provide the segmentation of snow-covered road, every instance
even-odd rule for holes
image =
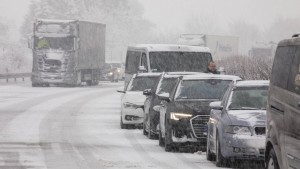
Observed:
[[[115,84],[107,83],[94,87],[68,88],[51,87],[49,88],[32,88],[27,84],[9,85],[0,85],[0,169],[96,169],[120,169],[124,168],[149,169],[210,169],[217,168],[214,163],[207,161],[205,157],[205,153],[201,154],[181,153],[170,153],[164,152],[163,148],[159,147],[157,140],[149,140],[143,135],[141,130],[136,129],[128,130],[121,130],[119,125],[120,115],[120,94],[116,92],[116,89],[121,87],[122,83]],[[249,168],[257,168],[255,165]]]

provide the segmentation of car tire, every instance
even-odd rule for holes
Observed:
[[[149,129],[148,134],[148,138],[153,140],[154,138],[155,140],[155,133],[154,135],[151,131],[152,125],[151,126],[150,114],[148,118]]]
[[[162,134],[160,130],[159,133],[159,146],[163,147],[165,143],[164,142],[164,138],[162,138]]]
[[[269,152],[268,158],[266,162],[266,169],[279,169],[279,167],[276,155],[274,149],[272,148]]]
[[[207,139],[207,144],[206,155],[206,159],[209,161],[215,161],[216,157],[212,152],[211,154],[210,147],[210,138],[208,134]]]
[[[146,127],[144,122],[143,124],[143,133],[146,137],[148,134],[147,130],[146,132]]]
[[[164,147],[166,152],[171,152],[173,148],[172,146],[171,135],[171,130],[170,132],[167,126],[167,121],[165,121],[166,125],[165,123],[166,127],[165,125],[165,134],[164,143]]]
[[[129,127],[127,125],[123,123],[122,118],[122,117],[121,115],[120,124],[121,129],[127,129]]]
[[[216,144],[216,166],[219,167],[225,167],[227,165],[227,161],[223,156],[221,150],[219,138],[218,134],[217,133]]]

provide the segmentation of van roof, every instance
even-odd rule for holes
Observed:
[[[166,51],[166,52],[170,51],[187,52],[205,52],[210,53],[210,49],[208,47],[194,46],[183,45],[169,44],[137,44],[139,45],[134,45],[128,46],[128,50],[146,50],[149,52],[157,52]]]
[[[207,73],[203,73],[201,74],[193,75],[189,75],[183,76],[183,80],[192,80],[207,79],[216,79],[231,80],[236,81],[243,80],[240,77],[232,75],[223,75],[215,74]]]
[[[296,38],[286,39],[279,42],[278,46],[291,46],[298,45],[296,46],[300,45],[300,37],[294,37]]]

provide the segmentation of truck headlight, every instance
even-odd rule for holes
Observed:
[[[131,103],[127,102],[126,102],[124,103],[123,104],[124,108],[132,108],[133,109],[142,108],[142,106]]]
[[[110,75],[110,76],[114,74],[111,72],[109,72],[108,75]]]
[[[173,120],[178,120],[176,121],[183,119],[189,118],[192,117],[192,114],[182,113],[175,112],[171,112],[170,114],[170,118]]]
[[[252,135],[250,130],[249,127],[241,126],[228,126],[225,128],[225,132],[228,133],[234,134],[245,135]]]

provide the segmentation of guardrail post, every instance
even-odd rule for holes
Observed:
[[[7,76],[6,80],[7,84],[9,82],[9,78]]]
[[[24,78],[25,77],[22,77],[22,81],[25,81]]]
[[[17,81],[17,78],[14,78],[15,82]]]

